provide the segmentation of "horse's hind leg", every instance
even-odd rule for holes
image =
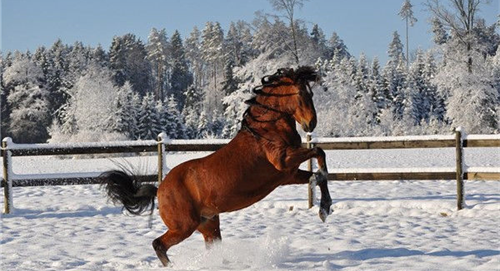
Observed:
[[[204,218],[202,219],[202,223],[198,226],[197,230],[203,235],[207,249],[208,249],[212,246],[215,241],[221,241],[220,223],[219,216],[217,215],[212,218],[208,219],[209,218]]]
[[[153,241],[152,245],[158,257],[164,266],[167,266],[170,262],[167,253],[168,249],[184,240],[192,235],[192,234],[200,224],[200,218],[194,207],[185,194],[182,189],[177,189],[177,193],[167,194],[160,194],[159,199],[160,215],[168,229],[166,233]]]
[[[167,255],[167,252],[169,248],[179,243],[189,237],[194,231],[196,227],[192,227],[182,230],[168,230],[165,234],[158,238],[154,240],[152,244],[155,251],[158,257],[164,266],[168,266],[170,261]]]

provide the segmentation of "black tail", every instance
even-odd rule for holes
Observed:
[[[152,214],[154,207],[154,202],[157,191],[157,187],[150,184],[142,184],[126,173],[121,171],[108,171],[101,174],[100,177],[102,181],[102,186],[104,186],[108,196],[114,204],[121,204],[126,210],[135,215],[139,215],[149,209]]]

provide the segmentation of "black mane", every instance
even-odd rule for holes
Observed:
[[[319,75],[316,70],[316,69],[310,66],[300,66],[296,71],[292,68],[282,68],[277,70],[277,72],[271,75],[264,76],[261,80],[262,85],[261,87],[271,86],[275,85],[279,85],[282,78],[289,78],[296,82],[303,84],[310,82],[315,82],[319,80]]]

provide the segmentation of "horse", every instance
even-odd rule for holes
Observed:
[[[207,249],[216,241],[221,241],[220,221],[219,217],[221,213],[235,211],[249,206],[261,200],[279,186],[285,185],[314,183],[320,187],[321,195],[319,215],[323,223],[330,212],[331,200],[327,184],[327,169],[324,150],[316,147],[310,149],[301,147],[301,138],[296,129],[297,121],[305,132],[312,132],[317,124],[316,113],[312,99],[313,93],[309,83],[319,81],[319,76],[313,67],[303,66],[296,69],[279,69],[275,74],[263,76],[261,85],[253,89],[255,96],[247,101],[248,107],[244,114],[239,132],[229,143],[217,151],[203,158],[187,161],[171,169],[159,186],[141,183],[123,171],[109,171],[102,174],[103,184],[109,198],[116,204],[120,204],[131,213],[137,215],[149,210],[152,214],[156,196],[160,215],[168,230],[153,241],[152,245],[161,263],[166,267],[171,263],[167,253],[170,248],[188,238],[196,229],[203,235]],[[298,169],[300,164],[311,158],[317,158],[319,170],[315,173]]]

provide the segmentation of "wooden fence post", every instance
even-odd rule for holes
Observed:
[[[464,177],[463,170],[463,138],[462,129],[463,128],[459,127],[455,129],[456,152],[456,170],[457,192],[457,210],[460,210],[464,208],[464,184],[463,175]]]
[[[168,136],[163,132],[158,135],[157,140],[158,148],[157,153],[158,151],[158,186],[160,185],[163,180],[164,176],[165,163],[166,161],[165,152],[164,139]]]
[[[12,143],[12,138],[7,137],[2,140],[1,146],[3,151],[3,167],[4,201],[4,213],[7,214],[11,213],[11,210],[13,202],[12,195],[12,182],[10,174],[12,172],[12,168],[11,152],[8,148],[9,143]]]
[[[314,193],[315,187],[309,180],[308,189],[308,208],[312,208],[314,204]],[[311,133],[307,133],[306,138],[306,140],[307,148],[311,149],[313,147],[311,142],[312,138]],[[311,159],[309,159],[307,164],[308,170],[308,171],[312,172],[313,170],[313,160]]]

